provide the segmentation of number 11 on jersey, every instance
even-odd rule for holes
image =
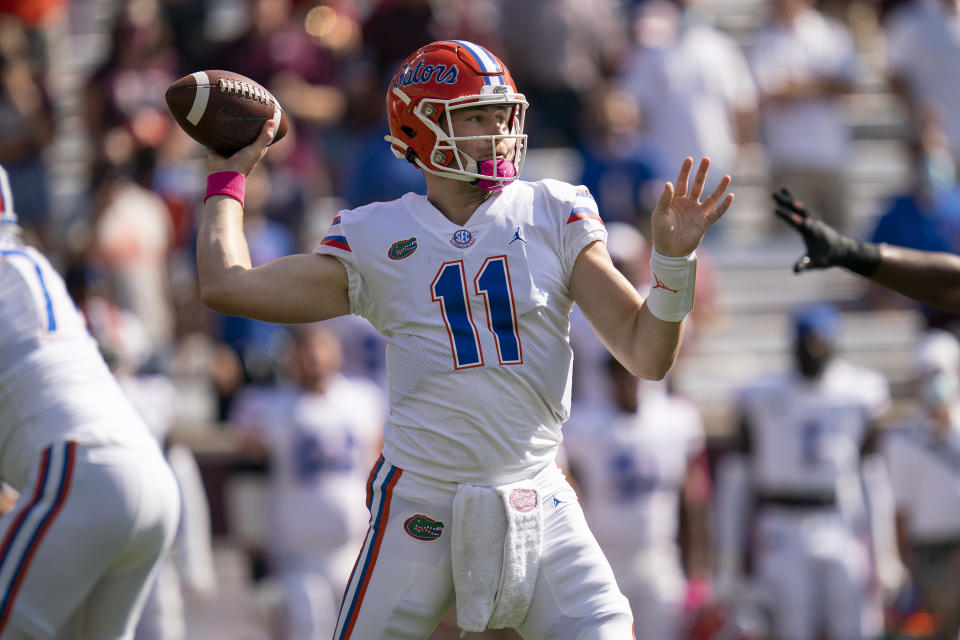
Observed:
[[[450,340],[455,369],[462,369],[484,365],[478,332],[471,313],[463,260],[443,263],[431,284],[432,301],[439,303]],[[506,255],[486,258],[473,282],[475,294],[484,298],[488,327],[495,338],[499,364],[522,364],[522,350],[518,330],[516,310]]]

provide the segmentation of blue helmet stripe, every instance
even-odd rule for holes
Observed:
[[[467,50],[472,56],[478,64],[482,72],[487,73],[495,73],[502,74],[503,70],[489,51],[479,45],[466,41],[458,40],[454,40],[454,42]],[[505,84],[502,75],[496,77],[488,76],[484,77],[485,84]]]

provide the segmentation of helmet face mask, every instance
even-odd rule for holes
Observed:
[[[402,64],[394,77],[387,95],[388,118],[392,135],[385,137],[397,158],[405,158],[427,172],[452,179],[471,182],[484,181],[484,188],[495,190],[514,180],[522,165],[526,149],[526,136],[523,131],[527,103],[523,95],[517,92],[507,69],[493,54],[478,45],[462,41],[441,41],[425,46],[413,54]],[[506,106],[509,124],[507,133],[461,136],[454,135],[454,114],[458,109]],[[464,149],[478,149],[477,141],[490,143],[490,153],[481,152],[482,159],[491,158],[493,162],[481,163]],[[513,171],[505,171],[497,161],[498,156],[513,163]]]

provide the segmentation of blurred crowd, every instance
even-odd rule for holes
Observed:
[[[204,151],[175,125],[164,104],[164,90],[178,78],[200,69],[228,69],[248,76],[273,91],[294,125],[247,182],[244,226],[254,265],[294,252],[313,250],[337,211],[426,189],[420,171],[393,157],[386,143],[384,91],[399,61],[422,44],[444,38],[476,41],[503,58],[530,104],[526,130],[532,152],[567,151],[575,161],[568,180],[589,187],[610,230],[610,252],[619,269],[641,290],[648,285],[648,217],[660,189],[686,156],[712,158],[711,176],[758,172],[763,190],[787,185],[818,215],[840,228],[877,241],[923,249],[960,252],[960,19],[957,0],[766,0],[754,26],[733,34],[710,21],[705,0],[0,0],[0,162],[8,171],[24,232],[58,266],[108,360],[166,441],[183,485],[194,487],[194,546],[234,535],[211,469],[190,462],[190,445],[215,440],[232,453],[232,467],[257,468],[269,478],[268,534],[249,547],[252,580],[269,576],[282,588],[272,633],[279,638],[324,637],[365,525],[362,488],[384,421],[383,339],[364,321],[348,317],[303,330],[214,314],[201,305],[196,285],[194,239],[204,185]],[[738,477],[736,469],[719,474],[721,449],[759,461],[764,446],[743,447],[734,425],[704,424],[697,407],[666,384],[641,387],[614,364],[576,311],[572,331],[576,359],[568,463],[595,531],[616,562],[624,591],[637,601],[638,637],[750,637],[777,637],[751,609],[746,627],[730,630],[731,608],[708,607],[711,576],[723,574],[725,596],[746,591],[732,564],[717,572],[712,483]],[[907,506],[916,501],[903,466],[909,445],[875,445],[888,464],[892,550],[864,570],[881,616],[872,636],[956,638],[960,608],[960,522],[911,522]],[[851,216],[854,131],[849,118],[853,98],[877,77],[900,117],[894,132],[907,169],[903,184],[892,184],[865,229]],[[957,360],[925,354],[916,361],[917,393],[903,397],[925,415],[907,428],[946,421],[947,432],[923,437],[956,439]],[[701,258],[697,305],[687,343],[720,313],[722,285],[709,256],[727,240],[723,222]],[[940,330],[937,353],[953,353],[957,319],[932,309],[917,309],[921,329]],[[181,582],[198,594],[215,590],[208,553],[193,551],[199,565],[180,569]],[[867,418],[849,444],[859,451],[873,422],[883,423],[889,390],[863,401]],[[862,309],[907,308],[904,300],[870,290],[858,303]],[[948,472],[936,477],[949,508],[960,507],[960,492]],[[618,454],[607,460],[597,435],[611,424],[623,433],[609,435]],[[960,448],[942,464],[960,474]],[[184,629],[166,630],[145,637],[183,638]],[[642,424],[673,432],[629,435]],[[747,399],[729,399],[745,415],[755,410]],[[838,470],[859,457],[831,462]],[[603,527],[620,517],[630,526]]]

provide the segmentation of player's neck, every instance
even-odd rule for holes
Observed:
[[[491,196],[492,192],[481,189],[465,182],[425,174],[427,185],[427,200],[448,219],[459,226],[464,226],[476,210],[481,205]]]

